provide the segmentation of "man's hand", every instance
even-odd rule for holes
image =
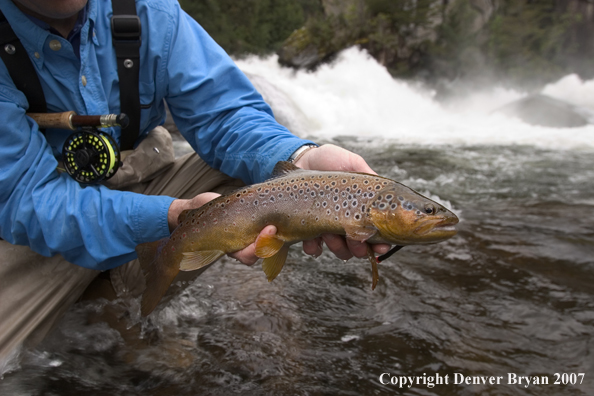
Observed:
[[[298,160],[295,165],[303,169],[313,170],[336,171],[350,171],[376,174],[369,166],[362,157],[347,150],[333,145],[324,145],[317,148],[313,148],[305,152]],[[339,259],[348,260],[354,256],[360,258],[367,257],[367,243],[365,243],[345,238],[343,236],[332,234],[325,234],[318,238],[302,242],[304,253],[314,256],[322,255],[324,242]],[[389,251],[391,245],[383,244],[376,244],[371,247],[378,254],[383,254]]]

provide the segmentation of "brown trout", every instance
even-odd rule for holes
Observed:
[[[226,196],[220,196],[199,208],[182,212],[179,217],[179,224],[170,237],[157,242],[141,244],[136,249],[146,276],[147,289],[142,298],[141,313],[146,316],[153,310],[179,271],[191,271],[206,267],[225,255],[242,249],[255,242],[257,256],[264,259],[262,267],[270,282],[280,273],[285,262],[290,245],[304,240],[312,239],[325,233],[340,234],[361,242],[394,244],[398,246],[437,243],[456,235],[455,224],[459,223],[456,215],[441,205],[390,179],[375,175],[350,172],[303,170],[287,162],[278,162],[270,180],[243,188]],[[372,250],[367,249],[372,268],[374,289],[378,279],[377,262]],[[260,231],[267,225],[276,225],[277,233],[272,236],[259,236]]]

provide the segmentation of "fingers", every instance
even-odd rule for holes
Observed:
[[[303,251],[307,254],[316,257],[320,256],[323,252],[323,246],[324,242],[328,246],[329,250],[342,260],[348,260],[354,256],[358,258],[363,258],[367,257],[367,243],[344,238],[343,236],[332,234],[324,234],[319,238],[303,241]],[[255,242],[241,250],[228,255],[242,263],[250,266],[256,263],[259,258],[256,254]],[[375,244],[371,246],[375,253],[379,255],[384,254],[389,251],[391,245],[385,244]],[[261,230],[260,235],[273,235],[277,233],[277,227],[270,225]]]
[[[316,257],[320,256],[323,252],[323,242],[322,238],[315,238],[315,239],[303,241],[303,251],[307,254]]]
[[[328,249],[340,259],[343,260],[348,260],[353,257],[362,258],[367,257],[367,243],[349,239],[347,239],[339,235],[331,234],[325,234],[321,236],[323,237],[303,242],[303,249],[305,253],[316,257],[320,255],[323,250],[321,242],[322,241],[327,245]],[[371,245],[374,252],[379,255],[387,253],[390,249],[390,245],[386,244],[376,244]]]
[[[258,261],[259,257],[257,257],[255,253],[256,249],[255,242],[245,248],[239,251],[229,254],[230,257],[234,258],[242,263],[250,266],[254,264]],[[276,234],[277,230],[275,226],[270,225],[265,227],[261,232],[260,235],[272,235]]]

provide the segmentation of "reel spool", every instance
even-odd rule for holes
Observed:
[[[120,151],[116,143],[111,136],[92,127],[84,127],[79,130],[68,137],[64,144],[62,152],[64,166],[67,173],[77,181],[82,184],[91,184],[106,180],[113,176],[121,164],[120,159]]]

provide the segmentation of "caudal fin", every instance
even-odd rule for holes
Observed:
[[[167,261],[161,251],[170,239],[165,238],[155,242],[141,244],[136,247],[139,261],[145,277],[146,287],[143,293],[141,303],[141,314],[145,316],[149,315],[154,309],[164,295],[179,271],[179,264],[173,260]]]

